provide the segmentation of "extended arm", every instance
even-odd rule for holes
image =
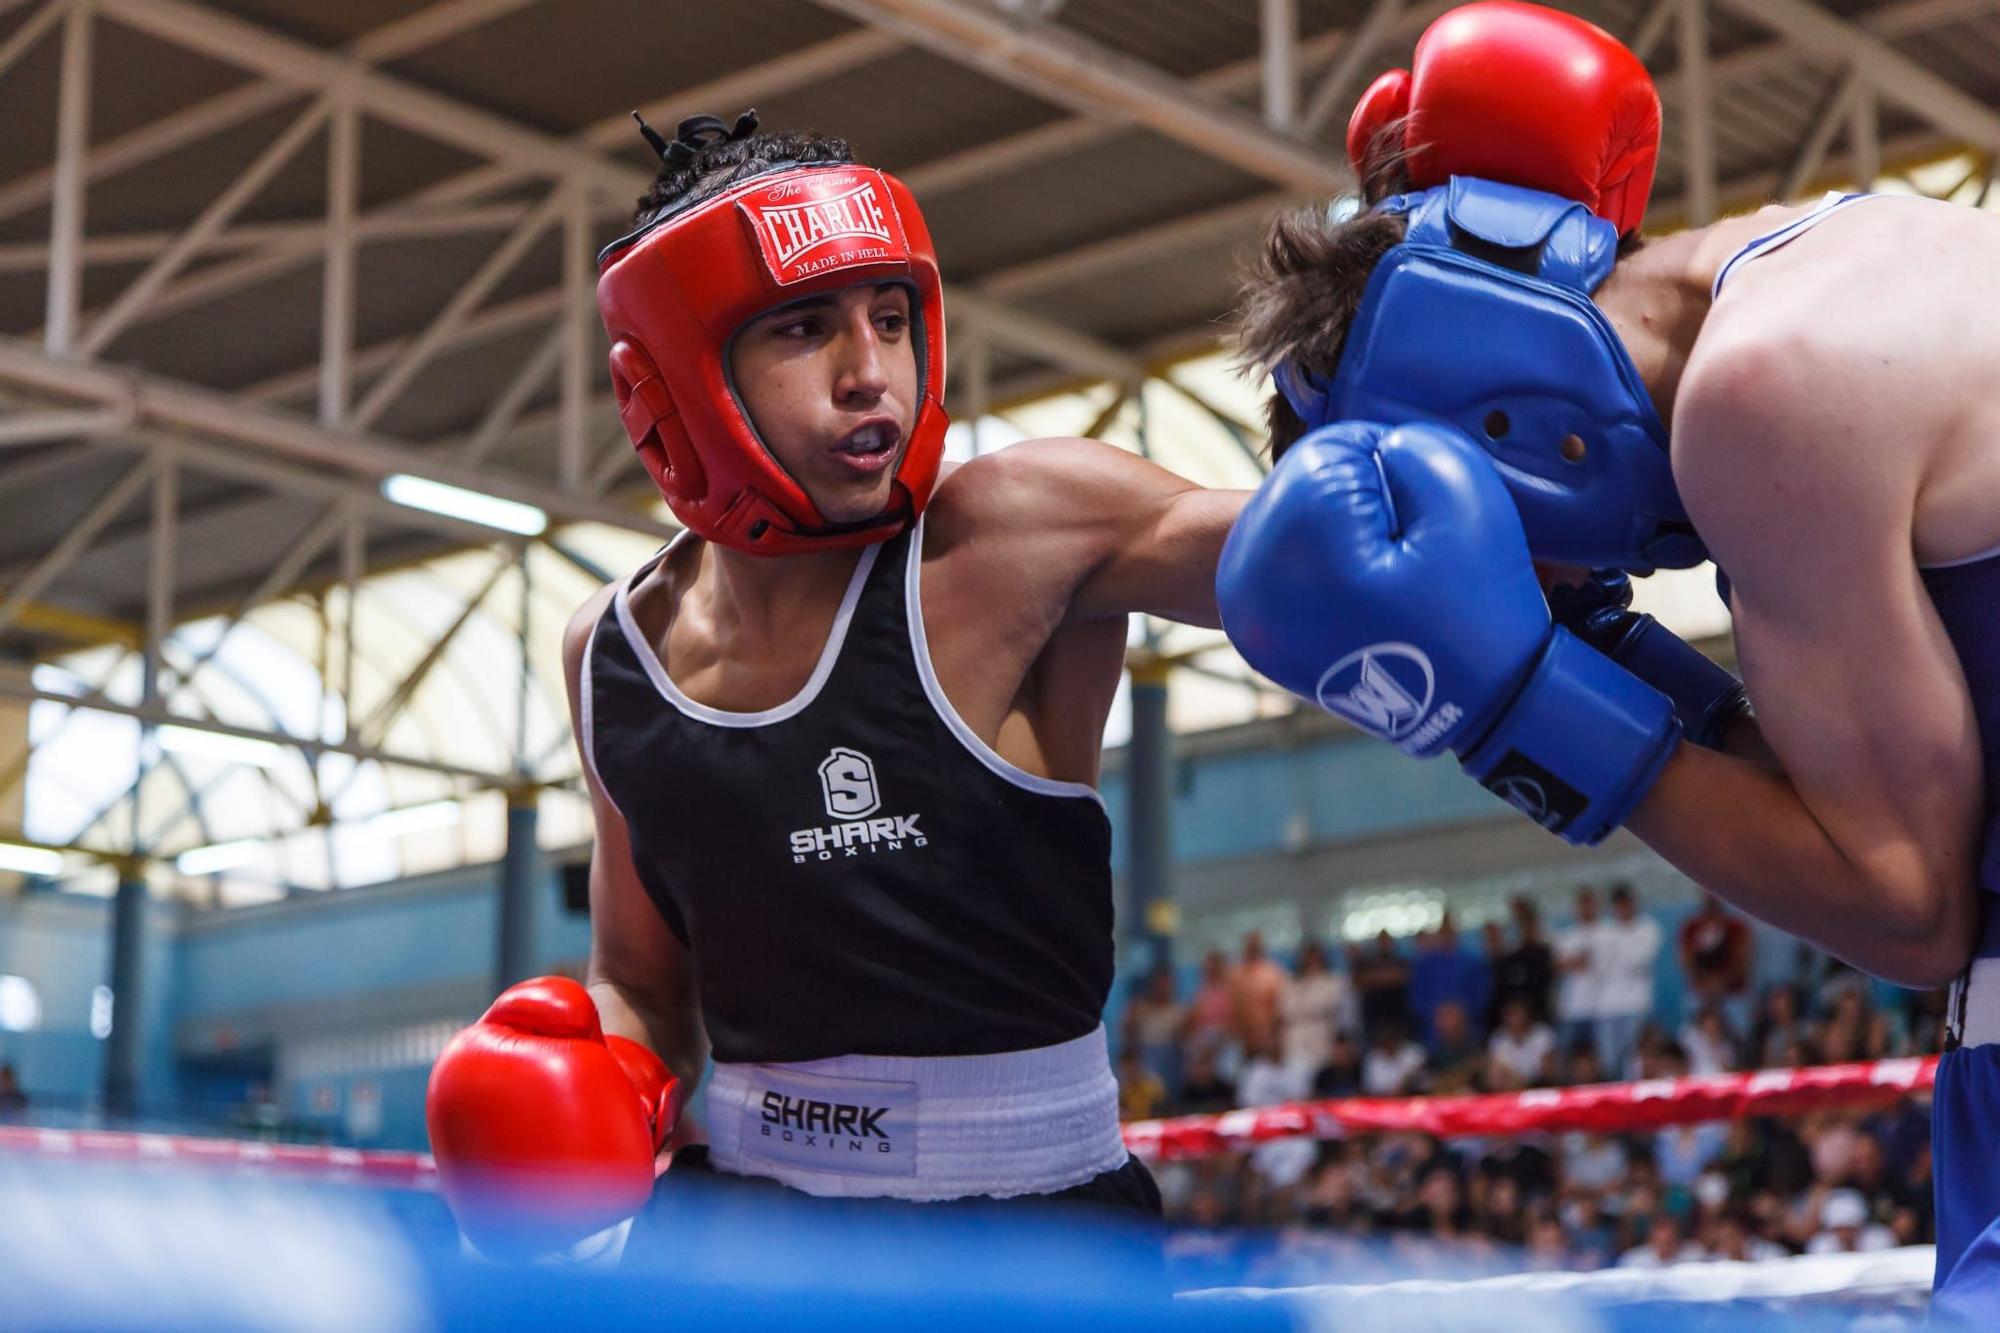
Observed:
[[[964,466],[949,481],[977,489],[976,504],[986,508],[998,527],[1010,524],[1034,535],[1024,559],[1053,558],[1083,572],[1070,603],[1068,619],[1086,620],[1143,612],[1190,624],[1218,627],[1214,580],[1221,547],[1249,492],[1206,489],[1129,452],[1090,439],[1056,439],[1023,443]]]

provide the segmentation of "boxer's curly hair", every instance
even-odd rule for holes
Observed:
[[[634,229],[645,227],[665,212],[679,210],[724,191],[737,182],[780,164],[840,164],[855,160],[847,140],[807,130],[751,134],[744,138],[720,140],[697,147],[685,163],[666,162],[645,195],[637,201],[633,222]]]

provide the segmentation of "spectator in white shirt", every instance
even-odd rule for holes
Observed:
[[[1662,941],[1658,923],[1640,913],[1630,885],[1619,884],[1610,891],[1611,919],[1601,922],[1592,949],[1592,978],[1596,990],[1597,1010],[1594,1033],[1601,1064],[1608,1078],[1627,1078],[1636,1039],[1653,1005],[1655,968]]]
[[[1375,1025],[1362,1063],[1361,1086],[1364,1096],[1401,1096],[1415,1092],[1426,1065],[1425,1050],[1406,1036],[1402,1022],[1398,1019],[1386,1018]]]
[[[1647,1242],[1621,1256],[1617,1266],[1627,1268],[1662,1268],[1677,1264],[1704,1260],[1707,1256],[1702,1249],[1684,1238],[1680,1224],[1672,1214],[1662,1211],[1653,1217]]]
[[[1678,1040],[1688,1056],[1688,1073],[1697,1076],[1710,1076],[1733,1071],[1739,1066],[1738,1043],[1727,1025],[1719,1002],[1711,1002],[1702,1008],[1693,1021],[1682,1029]]]
[[[1501,1009],[1499,1026],[1488,1042],[1487,1074],[1489,1086],[1498,1092],[1553,1083],[1557,1044],[1554,1032],[1547,1024],[1535,1021],[1529,1000],[1518,994],[1507,998]]]
[[[1246,1107],[1270,1106],[1304,1100],[1310,1093],[1310,1079],[1288,1061],[1280,1060],[1275,1043],[1252,1044],[1236,1090],[1240,1104]],[[1251,1150],[1251,1167],[1273,1191],[1285,1192],[1296,1188],[1309,1172],[1317,1156],[1318,1144],[1306,1136],[1261,1143]],[[1282,1212],[1272,1199],[1274,1217]]]
[[[1316,941],[1308,941],[1300,951],[1298,970],[1280,999],[1283,1062],[1299,1071],[1308,1087],[1330,1060],[1335,1032],[1351,1025],[1352,993],[1346,977],[1330,970],[1324,950]]]
[[[1577,893],[1574,924],[1557,934],[1553,944],[1558,979],[1555,1010],[1559,1040],[1564,1051],[1574,1049],[1580,1042],[1593,1040],[1594,1023],[1598,1015],[1597,993],[1593,965],[1594,948],[1600,925],[1599,899],[1595,891],[1587,886]]]
[[[1828,1193],[1822,1205],[1820,1219],[1822,1230],[1807,1242],[1806,1253],[1815,1254],[1874,1251],[1895,1248],[1896,1242],[1893,1232],[1886,1226],[1870,1222],[1867,1204],[1859,1192],[1851,1189],[1837,1189]]]

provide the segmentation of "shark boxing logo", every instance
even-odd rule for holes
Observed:
[[[826,813],[833,819],[858,819],[873,813],[881,804],[873,761],[866,754],[844,747],[835,747],[818,767]]]
[[[919,1100],[916,1083],[832,1077],[780,1066],[754,1066],[742,1103],[741,1148],[745,1155],[785,1167],[870,1176],[910,1176],[916,1173],[918,1148],[915,1126]]]
[[[1427,753],[1463,715],[1457,705],[1445,702],[1432,712],[1436,676],[1428,656],[1411,644],[1386,641],[1365,647],[1338,660],[1321,675],[1314,690],[1317,703],[1372,735],[1394,742],[1411,754]]]
[[[780,284],[795,282],[826,270],[852,264],[894,262],[906,258],[893,210],[873,179],[863,178],[860,183],[840,192],[816,198],[781,186],[739,204],[757,234],[769,271]]]
[[[825,815],[836,822],[824,827],[794,830],[788,837],[795,865],[811,859],[821,861],[928,846],[928,839],[920,825],[920,814],[877,816],[883,800],[873,760],[863,752],[842,746],[833,748],[816,768]]]

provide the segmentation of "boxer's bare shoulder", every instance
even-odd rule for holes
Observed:
[[[2000,294],[2000,218],[1925,200],[1882,196],[1842,210],[1791,242],[1732,272],[1702,328],[1680,387],[1673,432],[1676,475],[1693,493],[1732,488],[1739,503],[1750,499],[1742,484],[1767,470],[1805,484],[1800,468],[1814,468],[1818,487],[1850,480],[1906,507],[1919,562],[1949,561],[2000,543],[2000,459],[1990,445],[2000,433],[2000,396],[1992,388],[1991,366],[2000,363],[2000,331],[1978,313]]]

